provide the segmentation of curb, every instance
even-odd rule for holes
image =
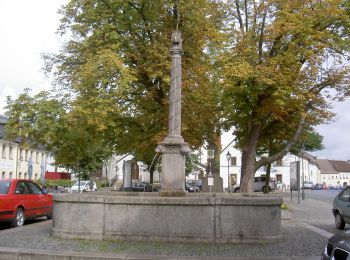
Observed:
[[[101,253],[94,253],[87,255],[83,253],[67,252],[61,252],[45,250],[18,249],[14,248],[8,248],[0,247],[0,255],[2,260],[17,260],[21,259],[32,260],[45,260],[49,259],[60,260],[125,260],[152,260],[150,259],[159,260],[208,260],[212,259],[219,260],[284,260],[315,260],[321,258],[318,256],[284,257],[278,256],[274,257],[222,257],[214,256],[192,257],[161,256],[154,256],[148,255],[144,256],[140,255],[113,254]]]

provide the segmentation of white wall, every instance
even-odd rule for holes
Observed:
[[[32,179],[37,180],[41,178],[41,173],[42,171],[41,166],[44,165],[44,171],[55,171],[54,158],[45,150],[31,147],[25,148],[21,148],[18,143],[11,143],[8,141],[0,139],[0,178],[3,179],[11,178],[14,179],[18,178],[27,179],[29,178],[28,173],[28,162],[31,157],[33,169]],[[57,171],[65,171],[65,169],[61,168],[57,168]]]

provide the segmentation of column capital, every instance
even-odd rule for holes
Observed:
[[[170,53],[173,54],[179,54],[179,55],[183,54],[182,44],[183,38],[182,40],[181,32],[177,30],[176,30],[172,32],[171,40],[172,42],[172,46],[170,50]]]

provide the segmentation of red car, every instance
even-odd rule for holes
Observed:
[[[48,220],[52,218],[52,194],[46,194],[42,190],[37,184],[32,181],[28,180],[0,180],[0,222],[11,222],[11,226],[14,227],[22,226],[26,219],[31,219],[46,216]]]

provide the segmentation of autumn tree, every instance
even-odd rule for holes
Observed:
[[[291,0],[241,1],[237,0],[227,2],[227,12],[229,19],[226,26],[230,38],[227,42],[226,48],[220,61],[224,93],[223,97],[224,127],[229,128],[233,127],[236,140],[236,145],[242,152],[242,165],[241,192],[253,192],[254,172],[263,165],[267,165],[283,157],[298,141],[303,134],[305,126],[309,127],[322,123],[330,121],[333,115],[329,110],[331,101],[340,101],[349,95],[349,66],[344,61],[348,58],[349,44],[349,2],[340,0],[329,0],[315,1],[311,0],[299,1]],[[264,148],[272,140],[280,149],[271,156],[267,154],[258,156],[258,151]]]
[[[67,40],[59,54],[44,54],[46,73],[54,75],[56,100],[62,101],[62,96],[69,107],[64,110],[62,126],[77,127],[87,130],[88,137],[83,139],[87,142],[91,141],[90,137],[94,137],[109,149],[118,154],[132,153],[151,167],[155,146],[167,136],[168,110],[168,94],[170,87],[170,33],[177,28],[182,31],[184,51],[183,58],[183,96],[182,135],[192,148],[200,147],[212,134],[219,121],[217,85],[212,77],[213,57],[220,42],[222,13],[217,2],[206,0],[191,1],[179,0],[156,0],[152,1],[140,0],[72,0],[60,10],[62,17],[59,33]],[[26,132],[31,137],[43,135],[46,143],[55,143],[59,137],[74,144],[77,137],[69,127],[66,135],[49,135],[39,129],[44,126],[35,123],[36,118],[30,118],[31,124],[21,125],[22,129],[27,128]],[[20,121],[25,111],[10,104],[9,127]],[[57,155],[60,148],[65,148],[64,143],[57,142]],[[42,123],[51,131],[52,124],[48,121]],[[73,154],[75,149],[75,145],[70,145]]]
[[[67,113],[70,108],[70,104],[64,98],[58,98],[45,91],[33,96],[30,95],[30,90],[26,89],[17,99],[13,100],[9,97],[7,101],[7,107],[9,119],[6,128],[7,139],[14,140],[19,136],[22,141],[22,145],[44,145],[55,157],[55,163],[60,166],[64,167],[74,173],[78,177],[89,176],[90,173],[94,172],[102,166],[104,160],[111,155],[112,148],[98,135],[94,129],[89,128],[83,117],[75,112]]]

